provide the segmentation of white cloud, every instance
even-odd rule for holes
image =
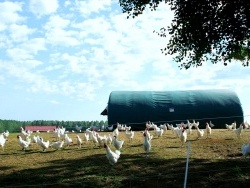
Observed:
[[[80,61],[79,57],[68,55],[70,54],[64,53],[66,54],[62,54],[62,60],[66,61],[68,63],[70,70],[74,73],[81,73],[83,69],[83,68]]]
[[[35,29],[28,28],[28,26],[27,25],[23,25],[11,24],[9,27],[10,37],[12,41],[13,39],[13,43],[23,42],[28,40],[30,34],[34,33],[35,31]]]
[[[71,5],[71,1],[70,0],[66,0],[64,4],[65,7],[69,7],[67,6]]]
[[[21,47],[27,50],[31,53],[33,54],[37,54],[38,52],[43,51],[47,49],[45,45],[45,41],[46,42],[44,38],[37,38],[35,37],[31,39],[25,43],[22,44]]]
[[[37,66],[43,64],[43,62],[37,59],[34,58],[36,58],[35,55],[41,51],[44,50],[46,50],[45,46],[45,42],[43,38],[32,38],[32,39],[25,41],[25,42],[18,45],[15,46],[17,47],[7,49],[6,51],[6,55],[13,61],[13,64],[18,67],[20,66],[20,67],[24,66],[29,69]]]
[[[84,100],[84,99],[93,101],[97,95],[96,90],[97,89],[95,85],[91,83],[78,83],[76,86],[76,94],[79,100]]]
[[[29,67],[33,68],[43,64],[44,63],[38,60],[27,60],[23,63],[25,63],[29,65]]]
[[[59,46],[74,46],[79,45],[79,42],[77,38],[76,37],[78,33],[77,32],[72,30],[70,31],[65,30],[57,28],[50,31],[46,34],[46,38],[47,42],[53,45],[54,46],[58,45]]]
[[[80,13],[85,17],[91,15],[93,13],[99,13],[100,11],[107,10],[111,10],[111,6],[112,2],[111,0],[106,0],[102,1],[98,0],[86,0],[82,1],[80,0],[76,0],[76,6]]]
[[[59,64],[55,65],[47,66],[45,69],[45,71],[52,71],[61,69],[63,66],[64,65],[60,65]]]
[[[4,2],[0,2],[0,19],[2,24],[2,28],[5,28],[4,25],[5,24],[19,23],[24,21],[25,19],[25,17],[19,15],[20,12],[22,12],[22,7],[23,3],[19,2],[10,2],[6,1]]]
[[[8,56],[10,57],[8,58],[10,58],[16,62],[18,62],[20,60],[28,59],[32,59],[33,57],[27,50],[20,48],[11,48],[13,49],[9,49],[6,51]]]
[[[53,104],[57,105],[61,103],[56,100],[50,100],[49,102],[52,104]]]
[[[0,84],[5,84],[5,77],[1,75],[0,76]]]
[[[4,23],[0,23],[0,32],[6,30],[7,28],[7,27]]]
[[[59,46],[74,46],[79,45],[79,41],[77,37],[78,35],[78,31],[74,30],[70,27],[70,20],[66,19],[63,18],[57,15],[53,16],[51,16],[49,20],[45,25],[44,28],[46,31],[45,35],[47,43],[49,43],[53,45],[54,46],[58,45]]]
[[[53,15],[55,16],[50,16],[49,21],[45,24],[44,28],[47,30],[50,30],[56,28],[62,28],[60,29],[68,27],[70,23],[70,20],[62,18],[62,17],[58,15]]]
[[[38,17],[40,17],[44,15],[48,15],[56,12],[59,7],[58,1],[56,0],[30,0],[30,4],[29,5],[30,11]]]

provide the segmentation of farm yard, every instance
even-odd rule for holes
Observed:
[[[41,148],[37,143],[32,142],[25,151],[21,150],[17,137],[21,133],[10,133],[8,137],[3,151],[0,151],[0,157],[1,161],[0,170],[0,177],[1,187],[183,187],[185,178],[185,172],[187,171],[186,187],[250,187],[250,157],[245,158],[242,154],[241,146],[250,142],[250,129],[243,129],[239,139],[233,130],[223,129],[212,129],[211,135],[207,137],[205,130],[205,125],[199,125],[200,130],[204,130],[204,135],[197,139],[197,130],[193,128],[191,134],[187,133],[187,142],[182,146],[181,140],[174,134],[172,130],[167,130],[163,132],[162,136],[156,136],[154,130],[149,129],[149,133],[153,136],[151,143],[152,147],[147,158],[143,146],[144,139],[142,131],[136,131],[133,139],[130,142],[126,136],[125,131],[119,131],[118,140],[124,140],[119,160],[114,166],[110,165],[106,156],[106,151],[104,147],[97,144],[90,140],[87,143],[84,136],[85,132],[69,132],[68,135],[74,141],[69,145],[57,150],[50,147],[44,151]],[[41,137],[45,141],[49,140],[51,144],[57,140],[53,132],[33,132],[30,136],[31,139],[35,135]],[[83,141],[80,148],[76,143],[76,137],[78,134]],[[101,136],[112,134],[112,132],[97,132]],[[189,152],[188,170],[186,169],[187,163],[187,155]],[[110,149],[114,151],[114,145],[108,144]],[[188,152],[188,146],[190,146],[190,151]]]

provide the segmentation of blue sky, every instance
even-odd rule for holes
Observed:
[[[160,38],[153,31],[170,25],[173,15],[168,6],[162,3],[154,13],[147,9],[144,14],[134,19],[127,19],[127,14],[123,14],[116,0],[76,0],[72,1],[46,0],[28,0],[26,1],[0,1],[0,105],[0,119],[8,119],[24,121],[29,120],[53,120],[76,121],[106,120],[108,117],[99,115],[107,104],[110,92],[117,90],[153,90],[157,91],[168,90],[213,89],[230,89],[236,92],[240,99],[247,120],[250,113],[249,107],[250,80],[249,67],[242,67],[240,62],[234,61],[226,67],[221,63],[214,65],[205,62],[202,67],[185,70],[180,70],[177,64],[173,61],[171,56],[164,56],[159,49],[166,47],[168,38]]]

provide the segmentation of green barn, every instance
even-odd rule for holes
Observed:
[[[239,99],[237,95],[234,91],[221,89],[223,90],[196,90],[174,91],[114,91],[110,93],[107,107],[101,112],[101,115],[107,115],[108,124],[116,126],[117,122],[121,124],[125,124],[132,127],[133,130],[144,130],[146,122],[149,121],[153,122],[158,125],[165,123],[174,124],[183,122],[186,123],[188,119],[191,123],[194,120],[200,123],[200,128],[205,128],[205,122],[211,121],[216,126],[213,128],[225,128],[225,124],[231,124],[236,120],[237,126],[244,121],[242,107]]]

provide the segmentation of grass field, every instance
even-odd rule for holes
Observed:
[[[114,167],[110,165],[105,155],[105,149],[97,147],[91,142],[82,145],[82,148],[78,149],[75,143],[76,137],[76,133],[69,133],[69,136],[74,139],[74,144],[61,150],[47,149],[44,153],[34,142],[24,153],[21,148],[16,137],[18,133],[10,133],[8,140],[6,143],[4,151],[0,151],[0,187],[156,187],[183,187],[185,178],[187,149],[190,144],[190,153],[186,186],[191,187],[250,187],[250,158],[244,158],[241,152],[241,145],[250,142],[250,130],[246,129],[242,131],[241,139],[237,139],[236,135],[231,131],[224,129],[213,129],[210,138],[203,137],[197,140],[196,130],[193,130],[192,134],[188,136],[188,141],[182,148],[180,139],[175,137],[173,133],[169,130],[165,132],[163,136],[159,138],[154,137],[152,141],[152,149],[148,157],[145,157],[144,151],[142,146],[143,140],[142,132],[135,132],[135,137],[133,141],[129,143],[125,136],[125,132],[120,132],[119,139],[125,140],[124,146],[121,150],[121,156],[118,162]],[[51,133],[40,133],[40,136],[51,142],[55,141]],[[108,135],[108,132],[100,132],[101,135]],[[78,134],[83,138],[83,132]],[[112,150],[115,148],[110,146]],[[151,134],[154,134],[152,129]]]

